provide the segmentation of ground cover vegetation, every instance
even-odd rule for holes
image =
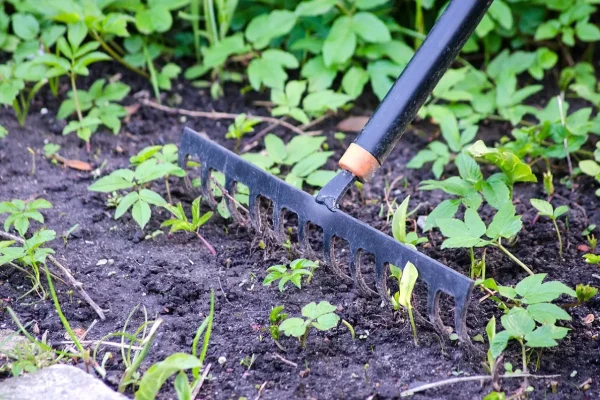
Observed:
[[[439,0],[174,0],[6,0],[0,3],[0,52],[0,209],[4,232],[0,232],[1,326],[15,329],[0,345],[22,334],[28,341],[1,355],[3,376],[19,376],[59,362],[84,365],[119,391],[137,399],[214,397],[281,396],[287,389],[276,387],[274,361],[297,370],[295,396],[304,398],[340,376],[318,370],[324,359],[360,354],[345,375],[362,388],[351,395],[407,396],[422,392],[448,398],[459,396],[451,384],[473,381],[492,383],[469,391],[469,397],[492,399],[599,396],[598,293],[600,256],[595,235],[600,187],[600,84],[597,77],[598,2],[594,0],[495,0],[459,57],[428,98],[406,136],[407,151],[397,149],[374,182],[357,183],[341,207],[407,245],[446,262],[475,281],[468,328],[473,343],[458,343],[454,331],[436,332],[424,318],[417,269],[412,263],[386,266],[389,307],[382,309],[377,300],[358,298],[343,284],[336,283],[314,250],[323,247],[317,232],[311,231],[305,247],[297,245],[298,229],[292,216],[273,229],[284,235],[248,234],[249,189],[238,183],[233,193],[225,189],[225,176],[213,170],[205,183],[195,173],[203,160],[178,161],[177,134],[189,120],[205,121],[201,131],[250,162],[301,189],[314,193],[336,174],[335,160],[366,121],[355,114],[370,114],[414,54],[447,3]],[[94,302],[94,277],[114,277],[113,258],[96,260],[94,275],[72,265],[81,284],[63,264],[82,257],[72,247],[94,255],[94,246],[131,236],[117,253],[162,253],[184,264],[157,278],[154,272],[124,272],[123,283],[141,276],[145,300],[127,291],[127,309]],[[401,352],[412,365],[421,350],[432,346],[452,369],[453,378],[422,372],[401,375],[391,384],[386,356]],[[230,327],[255,302],[262,315],[252,315],[251,334],[262,354],[248,351],[249,331]],[[86,210],[60,234],[49,228],[70,211],[76,192]],[[243,368],[241,381],[255,374],[261,383],[220,386],[236,368]],[[61,181],[78,174],[64,189],[35,191],[37,181]],[[56,324],[32,318],[34,306],[48,303]],[[100,327],[97,340],[85,340],[94,325],[106,324],[117,310],[119,323]],[[228,341],[246,350],[240,364],[232,366],[227,358],[239,357]],[[155,355],[163,334],[177,339]],[[333,254],[347,271],[348,250]],[[574,352],[579,356],[565,368],[558,359]],[[380,314],[399,335],[369,318]],[[429,377],[439,382],[414,388],[407,385]],[[326,389],[325,396],[348,394],[349,388]],[[40,138],[39,125],[51,124],[53,133]],[[203,285],[185,280],[198,268]],[[91,308],[95,313],[79,319],[77,308]],[[209,186],[210,198],[197,195],[196,188]],[[189,310],[184,324],[172,315]],[[222,267],[233,286],[221,284]],[[101,233],[84,224],[103,223]],[[577,368],[587,376],[576,384]],[[16,143],[27,152],[11,151]],[[39,324],[55,331],[41,333]],[[367,278],[375,272],[362,268]],[[284,244],[271,240],[282,235]],[[335,296],[342,287],[343,301]],[[88,328],[71,328],[88,322]]]

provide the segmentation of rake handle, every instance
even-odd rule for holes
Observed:
[[[465,43],[472,34],[493,0],[451,0],[445,11],[435,24],[418,50],[378,107],[354,142],[349,147],[339,162],[341,168],[350,172],[362,180],[368,180],[385,160],[438,82],[453,62]]]

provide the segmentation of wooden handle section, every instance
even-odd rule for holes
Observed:
[[[343,169],[350,172],[362,181],[368,181],[380,166],[379,162],[371,153],[354,143],[352,143],[341,158],[338,164]]]

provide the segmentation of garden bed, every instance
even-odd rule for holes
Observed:
[[[138,305],[146,307],[149,317],[165,320],[141,370],[175,352],[189,352],[196,329],[208,313],[210,289],[216,292],[215,318],[207,360],[211,365],[211,380],[205,383],[198,398],[225,399],[242,397],[271,399],[292,398],[394,398],[404,389],[449,378],[481,374],[487,345],[474,342],[480,353],[445,338],[424,322],[417,325],[419,345],[415,346],[406,316],[381,306],[379,298],[362,298],[350,284],[340,281],[326,267],[318,268],[312,281],[301,290],[292,287],[283,292],[262,285],[268,266],[289,262],[288,250],[271,244],[262,250],[252,231],[215,215],[202,229],[202,235],[216,248],[217,256],[213,257],[194,235],[182,233],[148,240],[129,216],[114,221],[113,210],[106,208],[106,196],[86,190],[93,181],[91,174],[53,165],[43,157],[41,148],[48,142],[60,144],[64,158],[86,161],[99,168],[104,162],[103,174],[128,165],[130,157],[151,144],[178,143],[184,126],[206,133],[213,140],[231,149],[234,143],[223,138],[230,121],[186,118],[142,106],[115,137],[107,133],[94,135],[90,154],[75,135],[61,136],[62,127],[53,119],[59,103],[49,97],[35,105],[25,127],[18,127],[10,111],[0,110],[0,122],[11,134],[0,142],[0,200],[44,198],[55,206],[44,212],[46,225],[60,235],[77,223],[79,227],[66,242],[59,238],[52,243],[58,257],[84,285],[88,293],[106,312],[106,320],[97,323],[87,336],[96,339],[121,330],[130,312]],[[517,184],[515,196],[516,212],[523,216],[524,227],[511,251],[537,273],[543,273],[572,287],[579,283],[599,285],[599,268],[585,263],[578,246],[587,242],[580,232],[590,224],[600,224],[600,213],[592,179],[579,178],[573,192],[557,184],[558,196],[571,210],[567,228],[561,220],[565,244],[564,261],[559,261],[553,224],[544,218],[532,224],[536,213],[527,199],[544,197],[541,184]],[[573,320],[563,325],[573,330],[557,348],[544,350],[537,374],[559,374],[557,395],[551,393],[550,380],[533,380],[531,398],[595,398],[600,396],[597,379],[600,374],[600,301],[598,297],[571,312]],[[385,186],[401,175],[405,178],[391,193],[400,201],[410,194],[410,209],[420,205],[417,215],[427,215],[443,198],[439,192],[417,191],[420,180],[431,178],[429,171],[405,169],[404,165],[438,133],[426,123],[418,123],[407,133],[372,182],[364,185],[362,199],[355,187],[342,203],[342,208],[360,220],[389,234],[392,229],[379,214]],[[282,338],[283,353],[270,338],[268,317],[271,308],[283,304],[287,313],[297,315],[307,302],[325,300],[337,306],[341,317],[354,326],[357,338],[353,341],[343,324],[331,332],[310,334],[305,350],[292,338]],[[34,295],[18,299],[30,284],[19,271],[4,269],[1,275],[0,297],[14,308],[23,323],[34,321],[42,333],[48,331],[52,344],[64,340],[64,330],[50,300],[41,300]],[[183,82],[165,104],[181,95],[181,109],[265,114],[248,96],[242,97],[237,87],[228,87],[224,98],[213,102],[208,93],[190,88]],[[59,283],[59,298],[65,314],[73,327],[86,329],[97,316],[92,309]],[[491,385],[472,382],[435,389],[416,395],[415,399],[479,399],[491,390]],[[480,301],[486,294],[476,288],[472,295],[467,322],[470,336],[482,334],[491,315],[502,315],[490,300]],[[507,286],[525,277],[525,272],[496,250],[487,252],[487,275]],[[422,252],[467,275],[470,263],[468,250],[440,250],[441,235],[435,232]],[[314,127],[328,136],[328,143],[338,159],[345,147],[332,137],[337,123],[348,115],[341,113]],[[482,124],[478,136],[490,144],[511,129],[508,124]],[[189,205],[198,193],[189,192],[181,180],[172,186],[174,200]],[[123,370],[118,352],[108,366],[107,382],[115,388]],[[422,287],[416,289],[415,308],[425,315],[426,298]],[[155,231],[168,214],[162,209],[146,228],[146,234]],[[374,102],[368,100],[351,111],[355,115],[370,115]],[[519,349],[511,345],[504,360],[519,366]],[[1,326],[15,328],[6,311],[0,314]],[[450,321],[452,303],[442,303],[443,318]],[[133,328],[144,322],[139,309],[129,323]],[[279,126],[272,132],[289,139],[292,134]],[[165,386],[160,398],[173,398],[172,386]],[[249,370],[240,360],[254,355],[256,359]],[[27,148],[37,151],[35,173],[31,174],[33,160]],[[516,389],[521,382],[504,380],[506,389]],[[591,387],[585,393],[578,388],[591,377]],[[590,313],[597,317],[590,325],[582,321]],[[124,103],[135,104],[138,100],[132,94]],[[350,133],[343,144],[348,145],[355,136]],[[51,112],[40,114],[42,106]],[[336,169],[332,160],[327,168]],[[223,365],[216,360],[225,356]]]

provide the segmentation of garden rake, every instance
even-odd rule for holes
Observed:
[[[450,66],[491,4],[492,0],[452,0],[427,37],[354,142],[349,147],[339,162],[341,170],[315,197],[302,191],[254,165],[189,128],[185,128],[179,149],[179,164],[184,167],[189,155],[200,160],[202,190],[205,197],[214,200],[211,194],[211,170],[219,171],[225,175],[224,193],[234,193],[236,183],[249,187],[249,212],[253,227],[261,231],[259,196],[269,199],[273,205],[273,225],[276,231],[282,228],[282,210],[294,212],[298,219],[298,239],[301,244],[306,243],[309,224],[322,228],[325,261],[337,275],[345,276],[337,264],[334,252],[334,238],[341,238],[348,243],[350,251],[349,269],[351,277],[359,291],[367,295],[374,291],[368,287],[361,272],[360,260],[363,251],[375,256],[375,291],[388,303],[387,279],[389,263],[403,268],[409,261],[415,265],[421,278],[427,283],[428,297],[427,311],[430,321],[440,330],[444,329],[439,313],[439,299],[442,292],[453,297],[455,302],[454,317],[455,332],[461,340],[468,341],[466,322],[468,303],[474,282],[467,277],[399,242],[393,238],[338,210],[338,202],[355,180],[367,181],[383,163],[444,73]],[[236,215],[235,201],[230,194],[225,200],[229,209]]]

